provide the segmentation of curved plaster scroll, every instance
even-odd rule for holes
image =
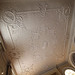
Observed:
[[[39,8],[42,15],[43,16],[47,15],[46,14],[47,9],[48,5],[47,3],[42,3],[44,4],[38,3],[39,4]]]
[[[23,17],[19,15],[17,16],[16,17],[16,23],[18,26],[19,27],[24,27],[23,22]]]
[[[66,16],[70,15],[71,9],[70,11],[70,7],[66,7],[68,8],[64,8],[64,13]]]
[[[69,7],[64,8],[66,7],[62,7],[60,10],[60,11],[62,14],[63,15],[67,17],[70,15],[71,11],[70,7],[68,6]]]

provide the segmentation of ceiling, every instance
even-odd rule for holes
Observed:
[[[73,7],[73,1],[61,0],[63,1],[58,0],[54,1],[39,1],[31,2],[31,1],[26,3],[22,2],[23,3],[15,2],[16,3],[10,2],[9,0],[3,3],[0,3],[0,27],[1,33],[3,37],[6,49],[6,51],[11,61],[14,66],[15,70],[17,74],[18,75],[39,75],[45,71],[46,71],[55,66],[67,60],[68,56],[68,40],[70,28],[69,28],[71,24],[72,11]]]

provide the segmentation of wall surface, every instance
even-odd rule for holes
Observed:
[[[67,60],[68,56],[67,51],[68,51],[67,47],[68,43],[69,31],[71,23],[71,19],[73,6],[73,1],[71,0],[57,0],[43,1],[39,1],[21,2],[9,2],[9,0],[6,2],[4,2],[0,3],[0,27],[1,33],[3,37],[5,44],[5,46],[7,50],[8,55],[10,59],[13,64],[16,71],[17,75],[40,75],[42,72],[47,70],[54,66],[63,62]]]
[[[5,56],[5,52],[3,50],[1,43],[0,44],[0,75],[6,75],[7,67],[7,60]]]
[[[70,44],[69,49],[70,50],[69,53],[72,51],[75,51],[75,0],[74,2],[74,6],[72,18],[71,28],[70,33],[69,46]]]

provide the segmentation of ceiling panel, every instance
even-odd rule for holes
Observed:
[[[38,75],[43,71],[48,70],[49,68],[61,63],[65,61],[66,61],[67,57],[67,44],[68,40],[67,38],[69,37],[68,28],[70,24],[71,21],[72,7],[71,1],[70,3],[68,0],[67,4],[65,1],[61,2],[58,1],[60,0],[58,0],[51,3],[50,1],[42,2],[36,2],[32,3],[32,2],[25,5],[24,3],[15,3],[17,4],[9,3],[1,3],[0,12],[1,10],[1,17],[0,21],[1,27],[1,31],[5,44],[5,46],[7,50],[8,55],[13,64],[18,75]]]

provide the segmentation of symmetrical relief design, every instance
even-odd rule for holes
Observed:
[[[49,64],[49,62],[50,62],[51,65],[54,62],[56,62],[56,64],[60,63],[61,61],[65,60],[64,54],[65,56],[65,50],[64,45],[65,41],[64,38],[66,38],[65,32],[66,30],[65,25],[67,25],[68,18],[65,23],[65,20],[66,16],[60,12],[56,12],[59,10],[57,9],[50,9],[46,11],[44,12],[46,12],[44,16],[43,14],[42,17],[40,12],[28,13],[23,13],[22,11],[22,15],[20,11],[18,15],[18,12],[16,12],[16,15],[12,13],[11,15],[11,13],[7,13],[6,16],[7,17],[3,17],[4,21],[5,22],[6,22],[9,28],[9,30],[12,36],[11,35],[13,42],[16,51],[10,51],[9,54],[11,56],[11,60],[15,59],[19,60],[20,65],[22,69],[22,72],[24,69],[24,74],[30,75],[30,71],[31,71],[30,67],[26,71],[25,67],[22,67],[26,64],[21,64],[23,61],[23,63],[31,61],[30,62],[32,63],[28,65],[31,66],[31,64],[35,65],[35,63],[38,64],[42,62],[43,60],[43,62],[49,58],[49,59],[53,61],[49,61],[48,62],[48,63],[45,64]],[[28,59],[30,61],[27,61],[23,60],[26,55]],[[17,46],[19,50],[16,50]],[[37,66],[41,68],[43,66]],[[60,31],[63,29],[63,30],[61,33]],[[52,58],[52,57],[56,57],[57,58]],[[31,55],[29,56],[27,56],[29,54]],[[59,18],[60,15],[60,20]],[[64,10],[63,12],[65,12]],[[62,32],[62,36],[61,34]],[[13,16],[14,15],[16,16]],[[18,54],[19,53],[21,54]]]
[[[53,7],[56,6],[57,6],[55,2],[53,3],[56,5],[50,5],[51,7],[49,7],[49,4],[50,3],[44,2],[39,2],[38,5],[38,10],[36,10],[37,8],[33,11],[34,10],[27,11],[15,11],[15,13],[8,11],[4,12],[2,19],[3,19],[3,23],[5,23],[7,27],[6,29],[8,33],[9,30],[9,35],[11,36],[12,44],[13,42],[14,49],[9,49],[10,45],[8,47],[8,55],[10,56],[13,63],[15,67],[16,71],[18,75],[39,75],[37,73],[47,69],[52,66],[60,63],[66,60],[66,51],[65,44],[67,36],[66,36],[68,28],[69,23],[69,19],[71,16],[71,8],[68,6],[62,6],[62,5],[58,3],[58,4],[60,7]],[[22,8],[16,7],[16,8],[13,6],[16,10],[20,9],[22,10]],[[7,43],[10,43],[9,39],[8,37]],[[9,10],[8,8],[7,10]]]

